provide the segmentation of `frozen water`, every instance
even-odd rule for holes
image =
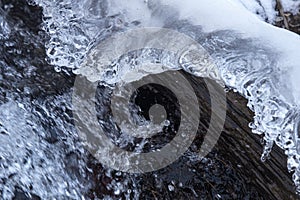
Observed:
[[[44,29],[50,35],[50,39],[46,46],[50,63],[56,66],[57,71],[69,68],[77,72],[84,69],[81,65],[89,51],[99,42],[115,33],[139,27],[146,27],[150,26],[170,28],[186,34],[195,40],[207,50],[217,65],[222,79],[228,87],[233,88],[248,99],[248,105],[255,113],[254,122],[250,125],[254,133],[264,134],[265,144],[265,149],[262,159],[266,158],[274,143],[284,149],[288,157],[288,169],[293,171],[293,179],[300,192],[300,147],[298,134],[300,94],[299,83],[300,43],[299,36],[290,32],[272,26],[262,21],[248,10],[258,12],[262,19],[271,22],[275,19],[274,1],[255,1],[251,2],[246,0],[237,1],[223,0],[218,1],[204,0],[200,1],[192,0],[181,1],[175,0],[154,1],[130,0],[125,2],[121,0],[106,1],[86,0],[82,1],[38,0],[35,2],[43,7],[44,17]],[[11,32],[6,25],[4,17],[0,18],[0,39]],[[294,11],[294,7],[299,6],[299,1],[283,1],[283,5],[287,10]],[[18,131],[10,129],[6,121],[1,121],[4,131],[11,135]],[[17,109],[16,105],[3,104],[6,111],[10,109],[23,113],[22,108]],[[77,194],[67,188],[76,186],[62,186],[61,190],[68,190],[68,197]],[[128,70],[121,67],[115,71],[116,75],[122,70]],[[20,118],[15,124],[21,124],[25,122]],[[24,185],[29,184],[29,180],[24,180]],[[116,185],[115,192],[119,193],[119,189]],[[9,187],[6,195],[11,195]],[[36,140],[34,136],[32,140],[33,145]],[[60,174],[56,174],[60,182]],[[35,192],[43,196],[40,191]],[[166,54],[165,60],[169,58]],[[29,169],[26,173],[30,173]]]

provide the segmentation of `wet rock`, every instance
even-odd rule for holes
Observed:
[[[5,17],[10,27],[9,38],[0,39],[0,88],[0,104],[4,103],[9,100],[21,100],[28,97],[32,101],[28,106],[45,131],[45,135],[40,135],[41,141],[45,141],[64,154],[65,173],[78,180],[82,185],[86,186],[88,191],[81,194],[89,199],[110,197],[114,199],[196,199],[297,199],[291,177],[286,168],[286,157],[283,151],[275,146],[270,159],[263,163],[260,159],[263,148],[261,137],[252,133],[248,126],[253,117],[253,113],[247,108],[245,99],[232,91],[227,94],[227,116],[224,130],[215,148],[202,160],[194,159],[194,154],[202,143],[203,137],[209,125],[210,105],[209,95],[203,80],[185,74],[193,85],[202,106],[201,110],[203,115],[200,123],[197,137],[188,152],[171,165],[158,171],[144,174],[125,174],[105,167],[89,154],[80,152],[76,152],[74,144],[79,143],[74,126],[70,103],[70,94],[64,95],[72,88],[75,75],[69,71],[55,72],[53,67],[46,63],[45,43],[48,37],[41,27],[42,11],[39,7],[27,4],[23,1],[1,1],[1,13],[5,13]],[[36,195],[28,193],[16,188],[13,199],[42,199]],[[108,104],[103,104],[102,110],[108,110]],[[1,134],[6,134],[5,129],[1,130]],[[106,96],[104,91],[98,95]],[[47,155],[51,158],[55,155]]]

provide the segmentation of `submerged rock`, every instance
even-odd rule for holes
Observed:
[[[29,5],[23,1],[1,1],[1,13],[9,27],[6,32],[7,36],[0,39],[0,48],[2,53],[0,57],[0,131],[0,196],[4,199],[102,199],[106,198],[115,199],[260,199],[297,199],[291,177],[286,168],[286,157],[281,149],[276,146],[265,163],[261,162],[260,158],[263,148],[260,136],[252,134],[248,124],[253,121],[253,114],[247,107],[246,99],[231,91],[227,93],[227,115],[224,129],[214,149],[203,159],[197,158],[197,151],[201,145],[210,122],[211,109],[210,97],[203,79],[195,77],[182,71],[193,87],[200,103],[201,109],[201,117],[196,139],[186,153],[175,162],[163,169],[143,174],[130,174],[110,169],[98,162],[83,146],[74,125],[74,118],[72,112],[72,88],[75,77],[73,73],[67,70],[56,72],[53,67],[46,62],[46,55],[45,44],[49,37],[41,28],[42,16],[42,9],[35,5]],[[109,92],[112,88],[106,85],[99,89],[99,96],[104,100],[99,110],[109,112]],[[159,136],[160,140],[165,142],[165,135]],[[213,83],[218,90],[224,89]],[[103,10],[101,16],[107,14]]]

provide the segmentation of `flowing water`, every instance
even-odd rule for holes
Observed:
[[[137,141],[120,137],[109,120],[105,117],[108,112],[106,108],[110,100],[114,84],[123,81],[121,74],[128,73],[142,64],[160,62],[175,70],[181,69],[195,76],[203,76],[202,72],[195,63],[185,63],[181,60],[174,60],[172,53],[156,50],[143,50],[129,53],[102,70],[102,75],[89,73],[82,63],[99,43],[113,35],[132,29],[152,26],[170,29],[186,35],[201,45],[214,61],[216,67],[208,75],[218,81],[223,80],[226,86],[238,92],[248,99],[248,106],[255,114],[253,122],[249,125],[254,133],[264,134],[265,149],[261,160],[266,160],[274,143],[284,149],[288,157],[287,164],[288,169],[293,172],[293,182],[300,187],[299,147],[298,130],[299,114],[297,97],[290,94],[290,85],[294,84],[286,67],[280,66],[290,62],[282,62],[284,54],[263,40],[243,35],[234,28],[213,29],[194,23],[195,19],[184,19],[176,5],[170,6],[152,1],[100,1],[95,0],[73,1],[37,1],[28,2],[8,1],[1,1],[0,16],[0,34],[1,52],[5,52],[0,57],[0,94],[0,143],[0,191],[3,199],[10,199],[18,195],[31,194],[32,198],[81,199],[95,198],[108,199],[113,196],[119,198],[136,199],[142,196],[143,179],[139,175],[125,173],[101,166],[90,154],[84,146],[74,124],[72,99],[75,74],[85,75],[89,79],[101,79],[102,83],[97,93],[101,98],[98,111],[102,116],[104,125],[112,138],[116,137],[116,143],[124,147],[138,151],[151,150],[151,144],[161,145],[159,140],[150,141],[146,140],[140,141],[141,146],[136,146]],[[175,186],[182,187],[186,180],[174,181],[176,175],[166,177],[168,184],[162,183],[162,178],[157,178],[157,174],[153,173],[153,181],[161,190],[174,191]],[[200,162],[208,172],[213,164],[211,158],[199,159],[192,154],[180,159],[179,164],[171,165],[171,169],[185,162]],[[225,175],[230,177],[227,182],[236,181],[236,191],[248,190],[235,174]],[[204,198],[205,194],[190,186],[188,191],[198,198]],[[193,176],[194,169],[183,167],[188,178]],[[222,198],[214,190],[213,198]],[[83,119],[87,116],[79,116]]]

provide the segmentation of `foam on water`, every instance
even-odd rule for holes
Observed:
[[[41,199],[84,199],[93,194],[88,193],[94,183],[95,177],[91,177],[93,161],[83,146],[76,133],[72,119],[71,91],[56,87],[60,94],[51,95],[51,87],[45,86],[50,84],[63,85],[67,89],[69,84],[65,82],[57,84],[55,77],[60,74],[46,69],[53,69],[44,62],[44,33],[39,29],[40,11],[39,7],[29,6],[23,1],[0,3],[0,47],[1,51],[0,58],[0,153],[0,193],[1,199]],[[128,192],[130,177],[123,180],[106,181],[104,186],[109,191],[118,191],[123,194],[136,197],[137,193],[135,188]],[[112,178],[112,174],[108,172],[104,175],[97,171],[100,178]],[[41,69],[44,73],[39,73],[37,68]],[[45,77],[50,78],[49,83]]]
[[[127,30],[131,28],[153,26],[171,28],[188,35],[201,44],[211,55],[218,67],[222,78],[228,87],[235,89],[249,100],[248,106],[255,112],[254,122],[250,125],[254,133],[264,134],[265,149],[262,159],[266,158],[272,147],[274,142],[284,150],[288,157],[288,169],[294,171],[293,179],[300,192],[300,147],[298,133],[300,94],[298,74],[300,74],[300,40],[298,35],[272,26],[261,21],[244,7],[234,1],[226,0],[215,1],[207,0],[198,1],[194,0],[181,1],[177,0],[151,1],[134,0],[126,1],[98,1],[94,0],[76,1],[53,1],[37,0],[36,2],[43,7],[45,19],[44,27],[51,37],[47,47],[47,53],[51,63],[56,66],[58,70],[64,66],[75,70],[79,68],[88,51],[98,42],[117,32]],[[245,6],[254,8],[258,5],[242,0]],[[263,7],[268,10],[274,7],[274,3],[270,4],[265,3]],[[121,66],[123,71],[130,70]]]
[[[48,198],[79,198],[85,186],[80,185],[78,181],[74,181],[75,178],[65,173],[65,165],[64,161],[66,154],[63,149],[57,148],[52,148],[50,144],[45,142],[41,142],[41,138],[46,132],[36,119],[32,113],[27,111],[23,104],[18,104],[15,102],[9,102],[0,106],[0,116],[1,114],[0,124],[1,132],[0,137],[1,147],[0,145],[1,155],[0,161],[1,165],[0,172],[0,177],[2,181],[0,185],[0,189],[2,192],[2,198],[7,199],[13,199],[16,185],[23,191],[32,193],[41,197]]]
[[[10,32],[10,28],[5,19],[5,13],[2,9],[1,7],[0,9],[0,40],[6,38],[8,37],[6,36],[8,36]]]

